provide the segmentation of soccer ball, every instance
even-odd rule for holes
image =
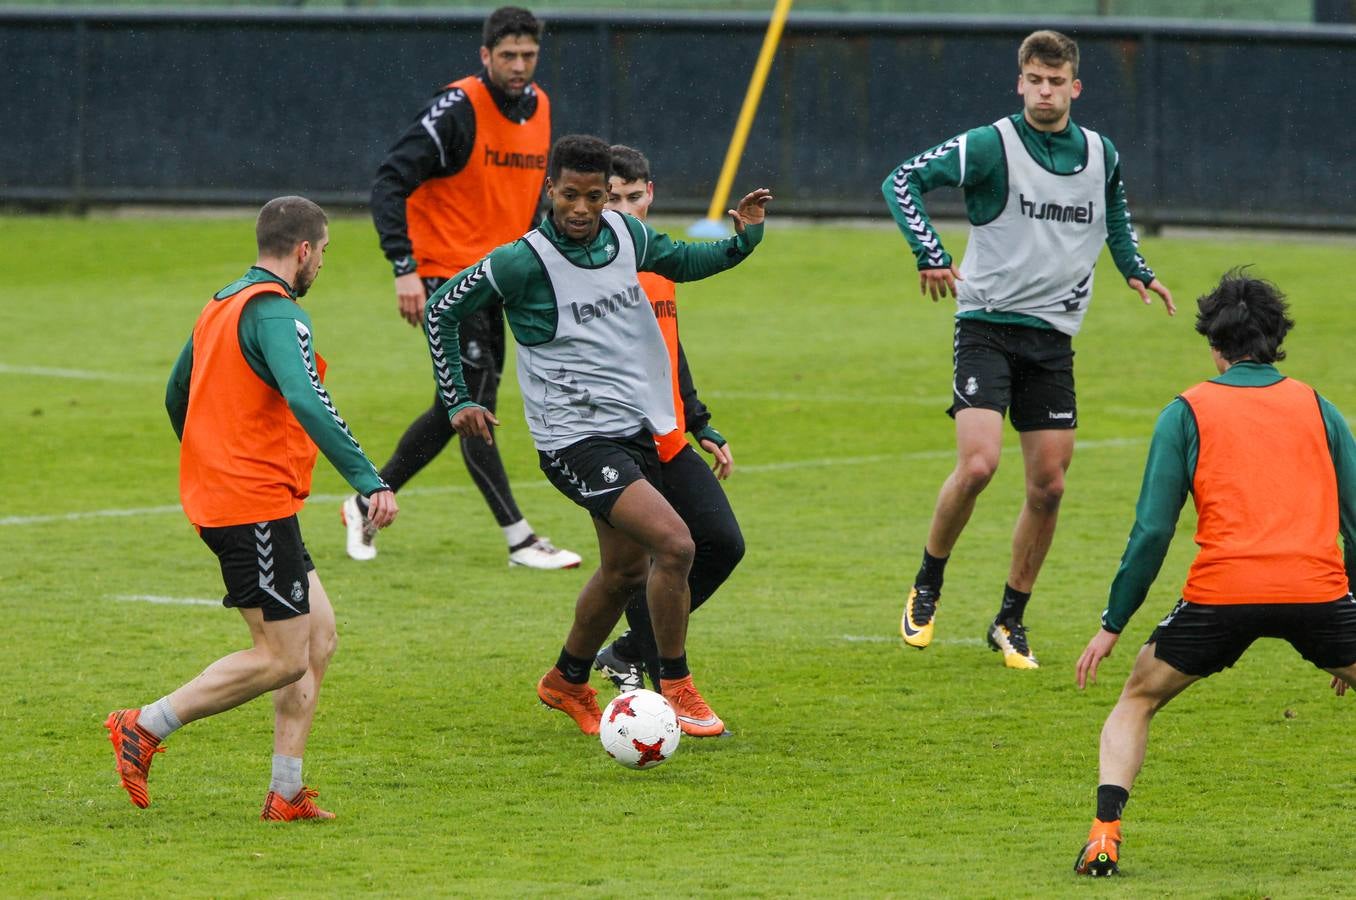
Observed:
[[[678,746],[681,734],[674,709],[664,697],[652,691],[642,689],[621,694],[612,700],[603,711],[600,729],[600,740],[606,752],[621,765],[634,769],[649,769],[660,765],[674,753]]]

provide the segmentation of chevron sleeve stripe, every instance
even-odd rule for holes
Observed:
[[[459,327],[460,320],[491,302],[497,294],[492,277],[489,257],[455,277],[436,292],[426,304],[424,324],[438,390],[449,416],[472,403],[465,385],[461,362]]]
[[[942,245],[940,238],[931,224],[922,201],[922,195],[928,190],[941,185],[960,186],[963,175],[965,136],[960,135],[903,163],[887,177],[882,190],[897,224],[913,250],[919,269],[945,268],[951,265],[952,258]]]
[[[295,418],[318,448],[352,487],[364,495],[387,488],[334,404],[317,371],[311,331],[305,314],[289,301],[278,298],[268,311],[259,316],[250,340],[255,341],[271,376]],[[290,315],[281,314],[288,306],[295,311]]]

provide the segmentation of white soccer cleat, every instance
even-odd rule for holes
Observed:
[[[577,568],[582,560],[578,554],[556,547],[545,537],[534,536],[531,542],[509,552],[509,566],[522,566],[535,569],[550,570]]]
[[[351,558],[358,561],[370,561],[378,554],[374,543],[378,529],[371,525],[357,504],[357,495],[352,495],[343,502],[340,512],[342,521],[346,530],[346,551]]]

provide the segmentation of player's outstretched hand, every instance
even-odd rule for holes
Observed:
[[[1340,697],[1345,695],[1348,685],[1346,681],[1339,676],[1333,676],[1330,685],[1336,695]]]
[[[489,444],[493,444],[493,434],[492,427],[500,424],[496,417],[487,408],[473,404],[460,410],[451,417],[451,424],[455,431],[462,437],[478,437],[484,440]]]
[[[1166,310],[1170,316],[1175,315],[1176,307],[1171,292],[1162,282],[1155,278],[1146,287],[1142,280],[1134,277],[1128,279],[1128,284],[1140,295],[1142,302],[1146,305],[1152,304],[1153,300],[1149,292],[1151,291],[1159,295],[1162,300]]]
[[[933,303],[949,295],[957,297],[956,282],[964,280],[954,263],[946,268],[920,269],[920,295],[926,296],[930,293]]]
[[[1098,666],[1101,660],[1110,656],[1118,640],[1119,635],[1102,628],[1090,641],[1080,657],[1076,666],[1076,683],[1081,690],[1089,683],[1095,684]]]
[[[715,460],[711,468],[718,480],[726,480],[733,471],[734,465],[732,453],[728,441],[723,444],[717,444],[709,438],[704,438],[699,441],[702,448],[713,456]]]
[[[422,322],[426,298],[422,281],[417,273],[409,273],[395,278],[395,286],[399,313],[408,323],[415,327],[420,327]]]
[[[760,188],[744,196],[736,208],[726,211],[731,216],[736,233],[743,233],[746,225],[755,225],[763,223],[766,215],[765,205],[774,198],[769,188]]]
[[[378,528],[385,528],[393,522],[398,512],[398,507],[393,490],[386,489],[374,492],[368,498],[368,506],[367,519],[374,526]]]

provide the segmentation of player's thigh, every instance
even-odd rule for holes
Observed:
[[[1075,434],[1073,429],[1044,429],[1019,433],[1027,484],[1034,487],[1042,487],[1061,482],[1064,474],[1070,466],[1075,444]]]
[[[337,622],[332,603],[325,590],[316,570],[312,568],[309,573],[310,583],[310,606],[309,653],[313,667],[323,665],[332,657],[337,648]]]
[[[1200,604],[1179,600],[1170,613],[1159,623],[1145,645],[1152,646],[1155,657],[1185,675],[1203,678],[1231,667],[1262,633],[1253,615],[1245,606]]]
[[[1154,643],[1146,643],[1140,650],[1122,692],[1122,699],[1152,704],[1155,708],[1160,708],[1203,676],[1184,673],[1171,664],[1157,657]]]
[[[592,518],[597,537],[599,552],[599,572],[611,591],[623,591],[629,588],[643,588],[649,575],[650,551],[626,533],[610,525],[606,520],[596,516]]]
[[[691,556],[693,548],[690,532],[686,524],[655,486],[647,480],[640,480],[632,483],[625,488],[611,510],[608,521],[613,528],[625,534],[653,555],[677,554]]]
[[[1077,407],[1073,365],[1074,353],[1069,336],[1055,330],[1035,328],[1022,328],[1014,335],[1011,347],[1014,357],[1011,407],[1009,417],[1015,429],[1020,432],[1043,430],[1074,429],[1077,424]]]
[[[976,320],[956,319],[953,346],[953,394],[948,413],[954,417],[962,410],[985,409],[996,411],[1001,418],[1012,402],[1012,360],[1006,345],[1011,327]]]
[[[955,411],[955,428],[958,466],[977,476],[991,475],[998,467],[1001,458],[1003,422],[1002,413],[992,409],[973,407]]]

